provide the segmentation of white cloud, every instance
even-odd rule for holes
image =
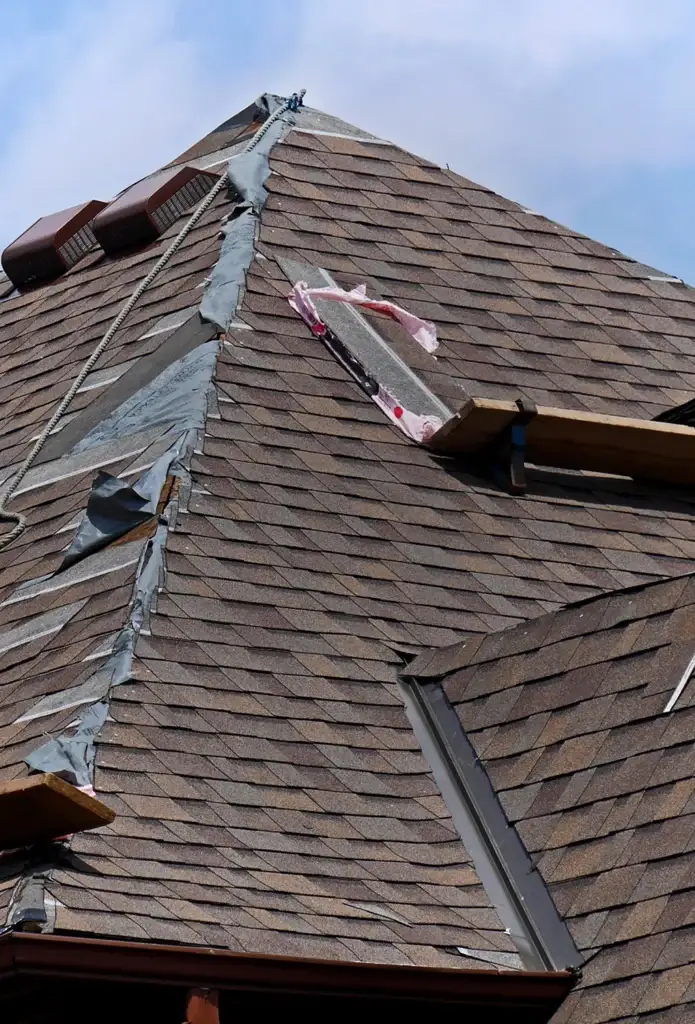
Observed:
[[[345,115],[468,173],[489,176],[508,187],[546,177],[547,165],[612,170],[631,162],[652,168],[695,157],[695,10],[689,0],[529,0],[336,0],[332,3],[312,0],[306,5],[302,49],[296,64],[308,70],[311,100],[335,107]]]
[[[297,0],[288,19],[284,0],[266,0],[263,21],[255,19],[245,0],[207,0],[206,12],[214,8],[218,19],[198,18],[192,27],[188,0],[65,0],[60,27],[32,35],[20,24],[0,38],[0,108],[9,124],[0,143],[0,246],[39,216],[91,197],[106,198],[163,163],[265,89],[287,91],[307,86],[307,101],[551,214],[571,220],[581,198],[633,169],[656,170],[695,163],[695,10],[691,0],[416,0]]]
[[[573,64],[585,57],[594,57],[603,50],[632,50],[635,46],[670,37],[677,18],[689,12],[688,0],[665,0],[658,4],[651,0],[378,0],[335,0],[331,4],[314,7],[311,18],[350,21],[362,31],[392,40],[399,39],[417,43],[461,43],[485,47],[489,51],[551,69]]]

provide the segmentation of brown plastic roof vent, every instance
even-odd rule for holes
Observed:
[[[186,166],[166,170],[138,182],[129,188],[110,204],[94,219],[93,230],[98,242],[108,254],[151,242],[164,232],[178,217],[204,198],[218,179],[217,175],[204,172],[192,167]]]
[[[93,200],[39,219],[4,250],[0,259],[5,273],[16,287],[22,287],[57,277],[75,264],[94,246],[96,241],[91,225],[94,218],[107,204]]]

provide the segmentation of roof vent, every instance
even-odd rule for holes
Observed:
[[[166,230],[175,220],[203,198],[218,180],[218,176],[189,166],[166,170],[138,182],[129,188],[111,203],[96,218],[92,227],[97,240],[107,254],[152,242]]]
[[[91,224],[96,215],[107,205],[102,202],[94,200],[39,219],[3,251],[1,259],[2,266],[7,276],[17,288],[57,277],[78,262],[94,245],[96,241]]]

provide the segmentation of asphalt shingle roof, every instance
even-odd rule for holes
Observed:
[[[166,582],[136,649],[133,681],[112,690],[109,721],[97,741],[96,791],[118,812],[112,827],[73,838],[70,857],[50,874],[57,930],[359,960],[467,966],[456,948],[514,951],[456,832],[406,718],[397,687],[398,651],[456,644],[472,634],[520,635],[518,623],[595,595],[690,572],[695,540],[693,495],[625,480],[532,470],[527,495],[512,498],[478,467],[435,456],[396,432],[289,307],[281,256],[323,267],[344,284],[366,281],[370,290],[436,322],[441,344],[435,360],[384,319],[371,321],[438,395],[455,405],[467,397],[531,398],[541,404],[646,418],[691,397],[695,382],[694,291],[660,274],[401,149],[375,140],[316,133],[308,121],[274,148],[265,207],[237,326],[222,340],[204,434],[190,463],[190,487],[166,541]],[[687,825],[687,736],[670,737],[689,709],[665,721],[654,708],[633,724],[635,687],[618,681],[597,697],[593,665],[614,672],[613,638],[591,631],[564,644],[583,689],[568,711],[565,683],[543,689],[536,663],[546,652],[539,640],[530,676],[517,679],[518,696],[543,704],[513,717],[499,663],[490,660],[491,691],[473,711],[495,719],[472,730],[495,763],[502,800],[515,787],[524,808],[511,813],[570,921],[587,951],[597,949],[599,929],[620,918],[603,955],[592,961],[572,1024],[622,1020],[678,1004],[692,982],[677,937],[685,921],[680,877],[653,896],[633,895],[652,864],[648,825],[606,825],[615,806],[675,807],[679,830]],[[0,303],[0,466],[16,466],[117,309],[181,224],[148,250],[110,260],[93,253],[53,285]],[[13,725],[40,697],[81,681],[85,665],[126,622],[135,569],[132,565],[2,609],[1,631],[78,600],[86,602],[60,630],[0,654],[0,726],[4,778],[26,771],[21,758],[76,717],[74,710]],[[14,504],[30,516],[26,534],[0,555],[0,601],[11,600],[20,584],[55,571],[86,500],[96,465],[67,463],[68,455],[48,463]],[[134,313],[96,369],[136,365],[158,350],[168,334],[150,333],[163,316],[196,305],[219,250],[219,222],[231,203],[220,198]],[[562,804],[552,766],[563,749],[560,776],[590,773],[619,786],[622,741],[647,745],[633,756],[682,768],[658,784],[600,795],[612,805],[598,823],[598,794],[585,814]],[[134,473],[170,443],[162,429],[97,457],[113,473]],[[600,902],[601,872],[631,870],[618,911]],[[648,946],[633,976],[616,956],[632,937]],[[524,796],[532,784],[554,798],[531,816]],[[96,402],[109,386],[108,381],[80,395],[71,413]],[[194,149],[197,157],[231,141],[209,137]],[[679,837],[668,859],[683,858],[692,831]],[[548,763],[547,775],[507,777]],[[595,652],[579,665],[575,648]]]
[[[513,822],[587,959],[582,986],[573,993],[554,1019],[592,1024],[616,1020],[684,1020],[695,1011],[695,875],[693,868],[695,845],[695,685],[689,680],[672,711],[664,712],[695,652],[695,577],[691,575],[597,598],[507,630],[442,651],[427,665],[424,655],[409,667],[414,672],[442,674],[444,691],[454,705],[468,737],[485,765],[509,820]]]

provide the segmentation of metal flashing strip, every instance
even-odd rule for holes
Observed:
[[[390,146],[394,145],[390,141],[366,135],[349,134],[315,128],[297,127],[293,130],[305,134],[331,137],[345,139],[356,142]]]
[[[52,574],[22,583],[9,598],[0,604],[1,608],[34,598],[114,572],[137,563],[143,548],[145,540],[126,543],[119,547],[105,549],[89,557],[57,576]]]
[[[87,598],[33,617],[23,622],[17,626],[0,634],[0,654],[25,644],[57,632],[76,614],[82,609],[87,602]]]
[[[439,682],[421,683],[404,673],[400,685],[408,716],[418,741],[464,845],[472,859],[477,873],[508,934],[515,944],[527,970],[577,970],[582,959],[540,876],[515,829],[509,824],[485,769],[478,758]]]
[[[695,670],[695,655],[693,655],[667,703],[662,713],[668,713],[672,711],[683,693]]]
[[[315,300],[317,310],[323,321],[359,362],[367,373],[414,414],[425,416],[435,416],[446,422],[452,417],[452,410],[429,389],[416,373],[409,367],[356,308],[346,303]],[[311,287],[339,287],[330,274],[323,269],[278,256],[277,262],[292,284],[303,281]]]

